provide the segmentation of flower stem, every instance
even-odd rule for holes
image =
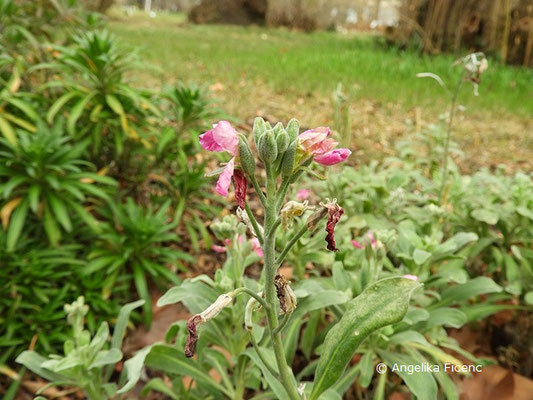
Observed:
[[[249,218],[253,228],[256,236],[258,239],[260,244],[263,245],[264,241],[264,239],[256,219],[247,201],[245,204],[245,210]]]
[[[277,268],[275,250],[275,239],[276,229],[273,229],[277,218],[277,195],[276,180],[273,174],[271,166],[267,164],[266,168],[267,176],[267,193],[265,209],[265,230],[266,234],[263,248],[265,268],[265,300],[269,307],[266,312],[268,322],[275,355],[281,381],[291,400],[301,400],[296,387],[296,382],[292,372],[287,364],[281,337],[279,332],[275,332],[278,324],[276,308],[276,294],[274,284],[274,278],[277,272]]]
[[[448,173],[448,155],[452,132],[454,115],[455,115],[456,104],[460,89],[464,80],[465,71],[463,70],[452,95],[447,128],[443,158],[443,163],[442,180],[439,195],[441,205],[442,205],[444,196],[445,189],[447,181]]]
[[[255,176],[254,175],[250,175],[249,178],[263,206],[266,206],[266,199],[264,194]]]
[[[276,260],[276,265],[279,265],[278,266],[282,263],[289,251],[308,230],[308,228],[306,224],[304,224],[300,229],[291,239],[287,244],[280,254]]]

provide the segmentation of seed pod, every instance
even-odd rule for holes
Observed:
[[[259,141],[258,148],[259,157],[267,164],[271,164],[276,160],[278,153],[277,145],[275,137],[273,130],[269,130],[263,134]]]
[[[244,135],[239,135],[239,154],[241,166],[246,175],[251,176],[255,173],[255,160],[247,141]]]
[[[285,152],[282,159],[280,171],[282,176],[285,178],[289,177],[293,172],[294,168],[297,149],[298,142],[295,139],[289,146]]]
[[[293,118],[288,123],[286,127],[286,131],[288,134],[291,140],[291,142],[297,138],[299,134],[299,121]]]

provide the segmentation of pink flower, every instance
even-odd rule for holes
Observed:
[[[367,234],[367,237],[370,241],[372,248],[375,248],[377,244],[377,243],[374,237],[373,232],[372,234],[371,232]]]
[[[299,201],[303,201],[308,199],[311,193],[311,190],[307,189],[300,189],[297,193],[297,200]]]
[[[347,159],[351,153],[350,149],[344,148],[335,149],[326,153],[314,157],[314,160],[319,163],[327,166],[337,164]]]
[[[202,147],[208,151],[219,152],[225,151],[232,155],[233,157],[226,165],[219,177],[216,187],[216,192],[223,196],[227,196],[229,187],[231,183],[235,167],[235,157],[238,151],[238,133],[228,121],[221,121],[214,125],[212,129],[199,136],[199,141]]]
[[[314,160],[324,165],[333,165],[344,161],[352,152],[346,148],[334,149],[339,144],[334,139],[330,138],[331,132],[328,127],[318,127],[307,131],[306,131],[299,135],[300,147],[307,153],[314,156]]]
[[[414,281],[418,281],[420,279],[417,276],[413,275],[412,275],[406,274],[408,275],[403,275],[403,278],[410,279]]]
[[[258,238],[256,238],[254,237],[251,241],[252,249],[259,257],[263,257],[263,251],[260,245]]]
[[[199,141],[202,147],[208,151],[219,152],[225,151],[235,156],[238,148],[238,136],[237,132],[228,121],[221,121],[218,123],[213,125],[213,129],[206,132],[199,136]]]
[[[355,240],[352,240],[351,243],[355,248],[359,249],[363,249],[364,247],[361,243]]]
[[[216,245],[212,245],[210,249],[217,253],[225,253],[227,250],[228,249],[224,246]]]

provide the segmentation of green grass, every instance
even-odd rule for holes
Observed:
[[[429,71],[439,75],[452,87],[460,72],[459,67],[451,67],[456,57],[450,55],[422,56],[410,51],[402,51],[377,43],[376,38],[366,35],[345,35],[333,32],[304,33],[278,29],[216,25],[198,25],[186,24],[182,15],[162,14],[152,19],[138,13],[132,17],[116,19],[111,22],[110,29],[126,44],[140,48],[141,58],[160,67],[165,76],[207,84],[219,82],[231,88],[243,83],[266,85],[290,99],[310,93],[318,93],[330,97],[338,82],[342,82],[353,97],[398,103],[406,107],[417,105],[434,111],[443,110],[446,103],[442,89],[434,80],[416,78],[416,73]],[[472,110],[495,112],[529,118],[533,111],[533,70],[501,65],[490,59],[488,71],[484,74],[479,97],[475,98],[470,85],[465,85],[459,102]]]

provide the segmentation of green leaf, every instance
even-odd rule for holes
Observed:
[[[47,122],[51,125],[53,121],[55,116],[64,105],[71,99],[76,96],[81,94],[75,91],[72,91],[67,93],[63,95],[52,105],[47,113],[46,118]]]
[[[403,278],[388,278],[377,282],[366,289],[357,297],[347,304],[346,311],[342,318],[328,333],[325,339],[319,363],[315,377],[315,383],[310,400],[316,400],[323,392],[334,384],[339,379],[358,346],[369,334],[382,327],[401,321],[407,311],[411,293],[422,284],[418,282]]]
[[[114,330],[111,342],[111,348],[121,349],[122,343],[131,312],[135,309],[141,306],[146,302],[142,299],[134,302],[129,303],[125,305],[120,309],[117,320]]]
[[[16,362],[23,365],[36,374],[49,381],[64,381],[68,379],[61,375],[48,370],[42,367],[42,364],[48,360],[46,358],[33,351],[24,351],[16,358]]]
[[[14,145],[12,146],[17,146],[18,140],[15,132],[7,120],[0,116],[0,131],[10,144]]]
[[[27,214],[29,206],[27,198],[20,203],[12,214],[10,221],[9,228],[7,234],[6,247],[8,251],[13,251],[15,248],[19,237],[23,229]]]
[[[89,369],[101,367],[108,365],[114,365],[122,359],[122,352],[118,349],[112,349],[108,350],[99,351],[96,356],[92,362],[89,366]]]
[[[170,346],[155,344],[152,348],[146,358],[146,365],[154,369],[162,371],[168,374],[176,374],[180,376],[188,376],[203,386],[217,392],[223,393],[231,399],[233,394],[216,382],[206,373],[191,359],[187,359],[182,351]]]
[[[152,347],[151,345],[140,350],[131,358],[124,363],[124,368],[126,372],[127,376],[127,381],[125,385],[117,392],[118,394],[125,393],[132,389],[138,381],[140,377],[142,369],[144,365],[144,362]]]
[[[441,296],[442,300],[434,305],[434,307],[438,307],[454,303],[459,303],[482,294],[502,292],[502,288],[491,279],[487,277],[477,277],[465,283],[450,288],[443,291]]]
[[[287,399],[288,397],[287,393],[285,389],[278,379],[273,375],[257,354],[255,350],[251,348],[249,348],[243,353],[247,356],[252,360],[254,364],[258,366],[267,382],[270,389],[276,394],[276,398],[281,399]],[[260,347],[262,354],[265,358],[265,361],[275,370],[277,370],[274,353],[272,349]]]
[[[133,272],[134,282],[138,293],[140,298],[145,300],[145,303],[143,305],[144,317],[145,324],[147,329],[149,330],[151,324],[152,318],[152,306],[150,294],[148,290],[146,278],[145,274],[142,268],[139,264],[135,263],[133,266]]]
[[[524,299],[527,305],[528,304],[533,305],[533,291],[529,291],[531,292],[526,293]]]
[[[460,309],[454,308],[443,307],[431,311],[429,319],[424,323],[428,330],[434,327],[443,325],[448,327],[459,328],[465,324],[467,320],[466,316]]]
[[[43,218],[43,222],[47,236],[51,244],[55,246],[60,242],[61,238],[61,232],[47,204],[46,203],[44,207]]]
[[[484,222],[490,225],[495,225],[498,221],[499,218],[497,214],[492,211],[484,209],[479,209],[478,210],[474,210],[471,214],[473,218],[479,221]]]
[[[74,134],[75,126],[77,121],[80,117],[82,113],[86,106],[89,102],[97,93],[95,90],[83,98],[76,103],[72,109],[67,121],[67,131],[72,135]]]
[[[390,371],[395,373],[400,376],[416,399],[425,400],[430,400],[437,399],[437,394],[438,390],[436,382],[431,373],[410,373],[408,367],[421,364],[416,360],[406,355],[397,353],[390,353],[382,350],[378,350],[379,355],[381,356],[387,365]]]
[[[124,115],[124,110],[121,103],[120,102],[115,96],[109,94],[105,96],[106,102],[109,106],[116,114],[120,115]]]
[[[39,196],[41,191],[41,187],[37,185],[32,185],[28,190],[28,199],[31,210],[35,213],[37,213],[38,208]]]
[[[68,212],[64,202],[54,195],[50,193],[48,195],[49,204],[57,219],[61,225],[67,232],[71,232],[72,226]]]
[[[421,265],[425,263],[431,256],[432,254],[426,251],[419,249],[415,249],[413,254],[413,258],[415,262],[417,265]]]
[[[177,394],[170,388],[165,383],[161,378],[153,378],[146,384],[142,387],[141,395],[146,396],[150,393],[151,390],[159,392],[165,395],[174,400],[180,400],[179,394]]]

